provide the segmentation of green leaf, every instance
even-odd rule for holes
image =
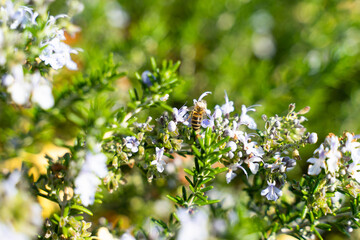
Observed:
[[[168,227],[166,223],[161,220],[155,219],[156,218],[151,218],[151,221],[157,224],[163,228],[166,229],[168,229]]]
[[[316,227],[322,229],[322,230],[331,231],[331,227],[333,227],[329,224],[323,223],[319,223],[321,224],[316,225]]]
[[[191,186],[194,186],[193,182],[192,182],[188,176],[185,176],[185,178],[189,183]]]
[[[200,193],[198,192],[194,194],[196,195],[196,196],[202,200],[202,201],[207,202],[207,198]]]
[[[320,233],[315,229],[313,230],[316,236],[321,240],[323,240],[323,239]]]
[[[168,198],[172,201],[180,205],[182,204],[182,202],[181,197],[180,200],[178,196],[174,197],[170,196],[172,195],[167,195]]]
[[[308,211],[308,209],[306,205],[303,207],[303,209],[301,214],[301,218],[302,220],[305,219],[306,215]]]
[[[209,200],[208,199],[207,204],[214,204],[220,202],[220,200]]]
[[[200,172],[199,162],[197,157],[195,157],[194,161],[195,159],[195,166],[197,173],[201,173]]]
[[[210,190],[213,189],[213,186],[208,186],[199,190],[202,192],[205,192]]]
[[[193,145],[192,144],[192,149],[196,156],[201,157],[201,154],[197,148]]]
[[[214,169],[214,173],[217,174],[227,171],[229,169],[226,167],[222,168],[218,167]]]
[[[183,186],[182,185],[182,190],[183,198],[186,202],[187,199],[187,196],[185,187]]]
[[[70,210],[69,206],[66,206],[64,209],[63,213],[63,217],[67,217],[69,214],[69,210]]]
[[[93,216],[93,213],[88,209],[82,206],[78,205],[72,205],[71,208],[72,209],[80,211],[85,213],[91,216]]]
[[[215,149],[218,148],[226,142],[229,142],[227,141],[231,138],[229,136],[225,138],[224,138],[217,143],[211,146]]]
[[[155,60],[152,56],[150,60],[152,68],[154,71],[157,69],[157,65]]]
[[[209,126],[206,130],[205,135],[205,145],[206,149],[203,150],[206,150],[204,151],[209,150],[210,144],[211,146],[212,138],[212,132],[210,127]]]
[[[56,213],[55,214],[54,212],[53,217],[58,223],[60,220],[60,216]]]
[[[199,185],[202,185],[207,183],[213,179],[215,177],[209,177],[201,181]]]
[[[194,173],[190,170],[186,168],[184,168],[184,171],[188,174],[192,176],[194,176]]]

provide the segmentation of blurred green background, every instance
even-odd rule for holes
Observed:
[[[235,104],[237,113],[240,113],[241,105],[262,104],[253,115],[261,124],[261,115],[286,114],[289,103],[295,103],[298,110],[308,105],[312,109],[306,116],[309,121],[305,125],[309,131],[318,133],[320,143],[330,131],[341,136],[344,130],[359,133],[360,127],[360,81],[360,1],[305,0],[301,1],[229,0],[224,1],[210,0],[169,0],[165,1],[159,0],[84,0],[84,11],[73,19],[75,24],[81,27],[81,31],[73,39],[69,39],[73,47],[81,47],[83,52],[74,57],[82,71],[95,68],[112,52],[115,61],[122,62],[122,69],[128,71],[128,78],[118,82],[120,98],[126,100],[131,81],[137,87],[134,73],[150,69],[150,57],[155,57],[157,61],[169,59],[182,61],[179,74],[183,82],[169,99],[170,105],[181,107],[186,101],[190,106],[193,100],[206,90],[214,93],[206,98],[210,109],[224,102],[224,89]],[[131,224],[142,221],[150,215],[145,199],[163,198],[168,189],[162,194],[158,193],[166,184],[160,180],[154,183],[158,187],[150,186],[140,178],[130,180],[130,185],[113,195],[110,199],[119,199],[118,210],[131,219]],[[64,69],[54,82],[54,91],[70,78],[73,73]],[[62,13],[66,6],[63,1],[56,1],[52,4],[50,13],[54,15]],[[303,150],[303,170],[306,170],[306,162],[316,146]],[[60,128],[60,133],[53,130],[44,137],[64,135],[66,130]],[[6,109],[7,115],[12,117],[5,122],[9,125],[15,123],[12,110]],[[70,127],[68,139],[75,136]],[[106,209],[116,209],[111,203]],[[139,211],[147,216],[138,216]],[[219,184],[225,183],[223,178]],[[153,188],[152,192],[146,188]],[[299,170],[295,175],[299,176]]]
[[[158,60],[168,59],[181,60],[180,75],[184,82],[169,99],[179,106],[187,101],[190,105],[193,98],[197,98],[203,91],[212,91],[213,95],[206,98],[210,107],[221,103],[226,89],[230,99],[234,101],[239,114],[241,105],[261,104],[258,115],[265,114],[285,113],[289,103],[296,103],[299,109],[306,106],[311,106],[311,111],[307,116],[309,120],[307,126],[309,130],[318,132],[321,141],[329,131],[339,135],[345,130],[358,133],[360,116],[358,115],[360,96],[359,86],[360,22],[360,1],[262,1],[247,1],[235,0],[219,1],[213,0],[203,1],[161,0],[143,1],[138,0],[126,1],[102,1],[90,0],[85,2],[85,10],[75,18],[75,22],[82,28],[77,44],[84,49],[83,57],[90,61],[84,62],[86,68],[97,64],[99,57],[114,53],[115,57],[129,73],[129,77],[133,79],[133,72],[149,69],[149,60],[152,55]]]
[[[182,62],[179,73],[184,82],[174,93],[170,100],[175,106],[180,107],[187,101],[188,105],[204,91],[213,91],[206,99],[210,108],[223,103],[225,89],[230,99],[234,101],[238,114],[242,105],[262,104],[254,115],[261,124],[261,115],[285,114],[290,103],[295,103],[299,110],[308,105],[312,109],[306,116],[309,121],[304,125],[311,131],[318,132],[320,143],[330,131],[341,136],[344,130],[359,133],[360,127],[360,81],[360,1],[323,1],[319,0],[297,1],[233,0],[222,1],[212,0],[203,1],[163,0],[101,1],[88,0],[85,5],[85,11],[74,20],[82,29],[78,43],[83,49],[87,60],[84,67],[90,67],[97,64],[98,57],[113,53],[116,59],[122,62],[123,69],[129,72],[128,76],[133,79],[133,72],[150,69],[150,57],[154,57],[159,61],[166,59],[180,60]],[[305,172],[307,168],[306,162],[316,146],[303,150],[302,168]],[[301,175],[301,171],[297,171],[295,177]]]

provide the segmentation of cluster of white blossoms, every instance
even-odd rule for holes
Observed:
[[[20,64],[11,67],[11,73],[4,76],[2,81],[3,85],[7,87],[7,90],[11,96],[12,100],[19,105],[25,105],[29,103],[30,95],[32,102],[39,105],[43,109],[47,109],[51,108],[54,104],[54,99],[52,93],[52,86],[51,82],[46,79],[37,71],[33,74],[24,74],[22,66]]]
[[[312,165],[309,165],[308,172],[309,175],[316,175],[320,174],[322,169],[327,173],[334,177],[337,173],[341,175],[349,174],[349,176],[355,180],[360,183],[360,172],[357,170],[360,170],[360,144],[357,140],[351,133],[347,132],[344,138],[340,140],[338,137],[332,134],[326,137],[325,142],[321,144],[319,148],[315,150],[314,154],[318,156],[308,159],[308,162]]]
[[[44,77],[43,75],[49,71],[47,66],[40,66],[42,60],[45,65],[49,65],[52,69],[57,70],[65,66],[71,70],[76,70],[77,66],[75,62],[71,60],[70,54],[77,54],[76,50],[72,49],[62,41],[65,40],[64,30],[56,23],[57,19],[62,18],[67,18],[67,15],[49,16],[45,25],[40,23],[47,16],[43,16],[29,7],[23,5],[22,1],[11,1],[9,0],[4,3],[0,3],[0,67],[4,69],[5,74],[1,75],[2,84],[6,89],[15,104],[26,106],[30,106],[31,103],[39,105],[43,109],[48,109],[54,106],[54,98],[52,92],[51,73]]]
[[[89,151],[85,157],[85,161],[78,175],[75,180],[75,193],[80,195],[81,202],[84,206],[93,205],[95,198],[95,194],[99,185],[100,185],[101,181],[100,179],[104,178],[107,175],[108,171],[106,164],[107,158],[104,154],[100,152],[100,147],[96,149],[95,148],[94,153]]]
[[[41,207],[29,196],[27,192],[21,189],[18,189],[16,185],[20,182],[21,175],[19,171],[15,170],[6,180],[0,181],[0,229],[0,233],[1,239],[29,240],[34,238],[32,237],[37,234],[42,225],[43,221],[41,214]]]

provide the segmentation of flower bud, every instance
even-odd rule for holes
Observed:
[[[308,138],[308,142],[311,144],[315,144],[317,142],[318,138],[317,133],[313,132],[313,134],[312,132]]]
[[[150,79],[150,78],[154,78],[154,77],[151,73],[150,71],[144,71],[141,75],[142,82],[149,87],[153,85],[153,84]]]
[[[170,132],[174,132],[176,129],[176,123],[174,121],[170,121],[168,125],[168,129]]]
[[[235,150],[236,152],[237,147],[236,143],[233,141],[231,141],[227,143],[227,147],[230,147],[232,149],[230,151],[234,152]]]
[[[293,112],[295,108],[295,103],[293,103],[289,105],[289,113]]]

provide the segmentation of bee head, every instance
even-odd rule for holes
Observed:
[[[196,106],[196,108],[205,109],[207,108],[207,104],[205,100],[203,100],[196,102],[195,108]]]

